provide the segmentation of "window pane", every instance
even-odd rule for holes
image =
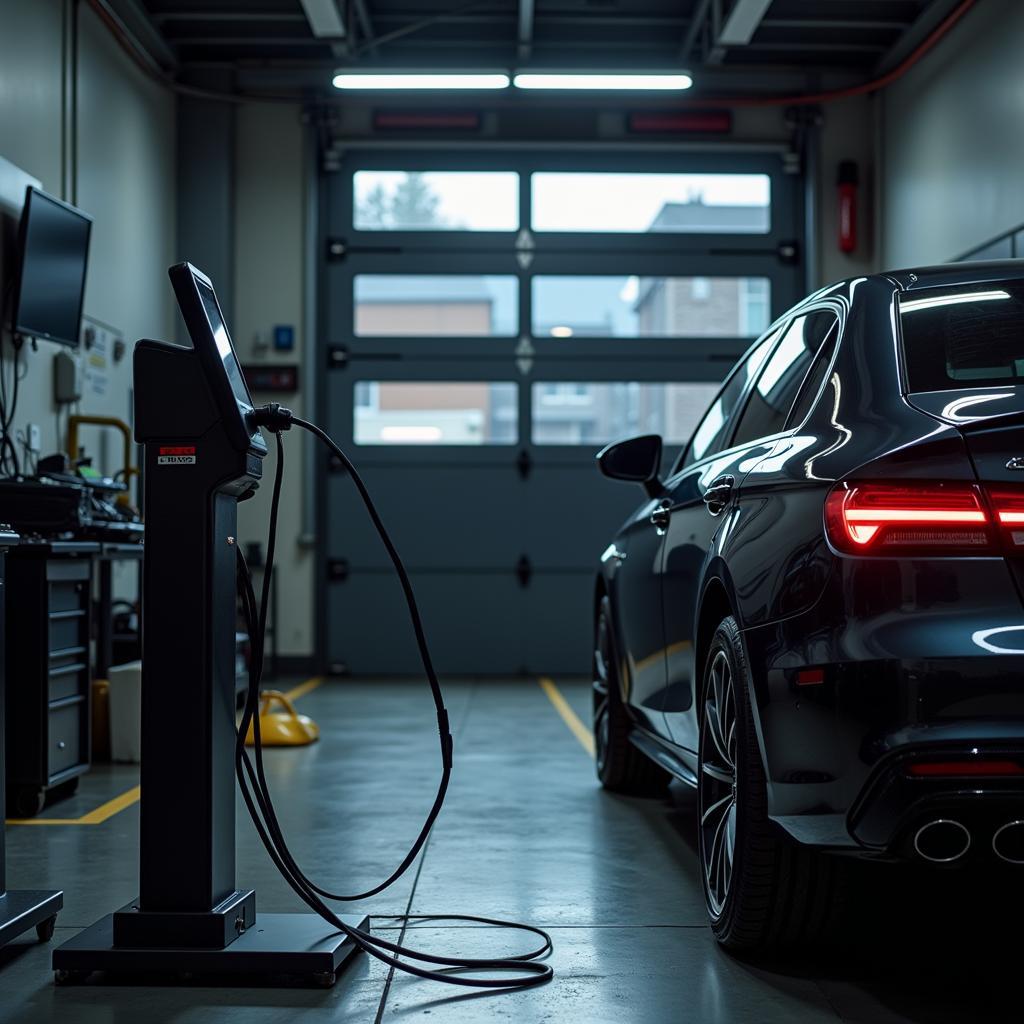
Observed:
[[[559,276],[540,276],[533,279],[533,336],[564,338],[575,337],[757,337],[770,324],[770,284],[767,278],[596,276]]]
[[[1024,381],[1024,283],[1014,280],[970,284],[905,293],[898,299],[908,386],[911,392],[920,392],[1014,385]]]
[[[687,450],[683,466],[689,465],[721,449],[725,438],[729,433],[738,404],[750,380],[757,374],[779,335],[778,328],[759,343],[730,377],[718,398],[708,410],[693,434],[693,442]]]
[[[514,276],[378,275],[357,275],[354,280],[355,320],[354,329],[357,336],[451,337],[458,336],[512,336],[517,333],[518,313],[518,281]]]
[[[518,410],[517,385],[512,382],[455,382],[359,381],[354,384],[354,439],[359,445],[514,445],[518,435]]]
[[[357,230],[376,231],[515,231],[519,225],[519,175],[514,172],[480,172],[363,170],[353,175],[354,226]]]
[[[834,314],[822,312],[796,318],[790,325],[766,364],[751,393],[732,440],[734,446],[782,431],[795,398],[813,357],[829,331],[837,322]]]
[[[687,440],[720,386],[715,383],[649,383],[627,382],[595,383],[565,382],[537,382],[532,387],[532,438],[535,445],[599,445],[628,436],[645,433],[660,433],[667,443],[682,443]]]
[[[535,231],[594,232],[742,233],[767,233],[770,228],[770,177],[763,174],[671,174],[580,172],[539,172],[532,175],[532,226]]]

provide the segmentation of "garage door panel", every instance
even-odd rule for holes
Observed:
[[[526,547],[536,569],[578,569],[591,564],[596,565],[601,553],[629,515],[644,498],[639,487],[630,487],[610,481],[600,475],[595,464],[572,466],[538,466],[532,471],[526,519]]]
[[[360,473],[399,552],[411,570],[483,569],[512,572],[523,551],[520,525],[526,513],[526,485],[511,468],[487,466],[416,466],[360,467]],[[353,568],[383,568],[391,564],[348,474],[333,473],[328,482],[328,543],[331,556],[345,558]]]
[[[564,572],[538,571],[532,576],[528,590],[526,650],[530,672],[539,675],[586,675],[591,671],[593,594],[596,571],[592,573],[584,571]]]
[[[524,655],[525,622],[529,595],[513,574],[479,573],[411,573],[411,578],[435,668],[440,675],[515,675],[526,669]],[[392,574],[384,572],[353,572],[346,580],[328,585],[328,628],[327,647],[331,665],[342,664],[352,674],[420,675],[423,671],[401,588]]]

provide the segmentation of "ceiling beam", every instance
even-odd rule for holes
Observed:
[[[317,39],[335,40],[344,38],[347,34],[344,20],[336,0],[300,0],[304,12],[311,31]]]
[[[733,5],[717,37],[717,44],[723,46],[744,46],[749,44],[772,0],[735,0]]]
[[[530,59],[532,52],[534,25],[535,5],[534,0],[519,0],[518,13],[518,45],[517,52],[519,61],[525,61]]]
[[[881,59],[875,69],[875,74],[879,76],[885,74],[897,66],[919,46],[953,11],[961,0],[933,0],[927,6]]]
[[[366,0],[352,0],[356,17],[363,40],[360,48],[365,50],[376,55],[376,35],[373,23]]]
[[[680,62],[685,68],[691,59],[696,44],[707,21],[713,0],[698,0],[680,48]]]

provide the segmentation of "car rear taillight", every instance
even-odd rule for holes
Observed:
[[[1007,543],[1014,548],[1024,547],[1024,492],[993,488],[987,491],[995,518]]]
[[[825,506],[825,522],[829,540],[838,550],[861,554],[911,554],[989,553],[994,543],[991,521],[980,492],[975,485],[957,483],[897,484],[853,481],[839,484],[829,492]]]
[[[992,777],[1019,776],[1024,775],[1024,770],[1018,762],[1007,760],[977,760],[945,761],[924,761],[912,763],[907,767],[907,775],[914,777],[932,777],[959,778],[985,776]]]

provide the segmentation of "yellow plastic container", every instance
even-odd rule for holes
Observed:
[[[262,692],[260,696],[259,719],[262,744],[266,746],[298,746],[311,744],[319,739],[319,727],[307,716],[299,714],[290,700],[281,691],[271,690]],[[248,746],[254,745],[253,723],[251,723],[246,740]],[[273,705],[280,705],[284,710],[271,711]]]

